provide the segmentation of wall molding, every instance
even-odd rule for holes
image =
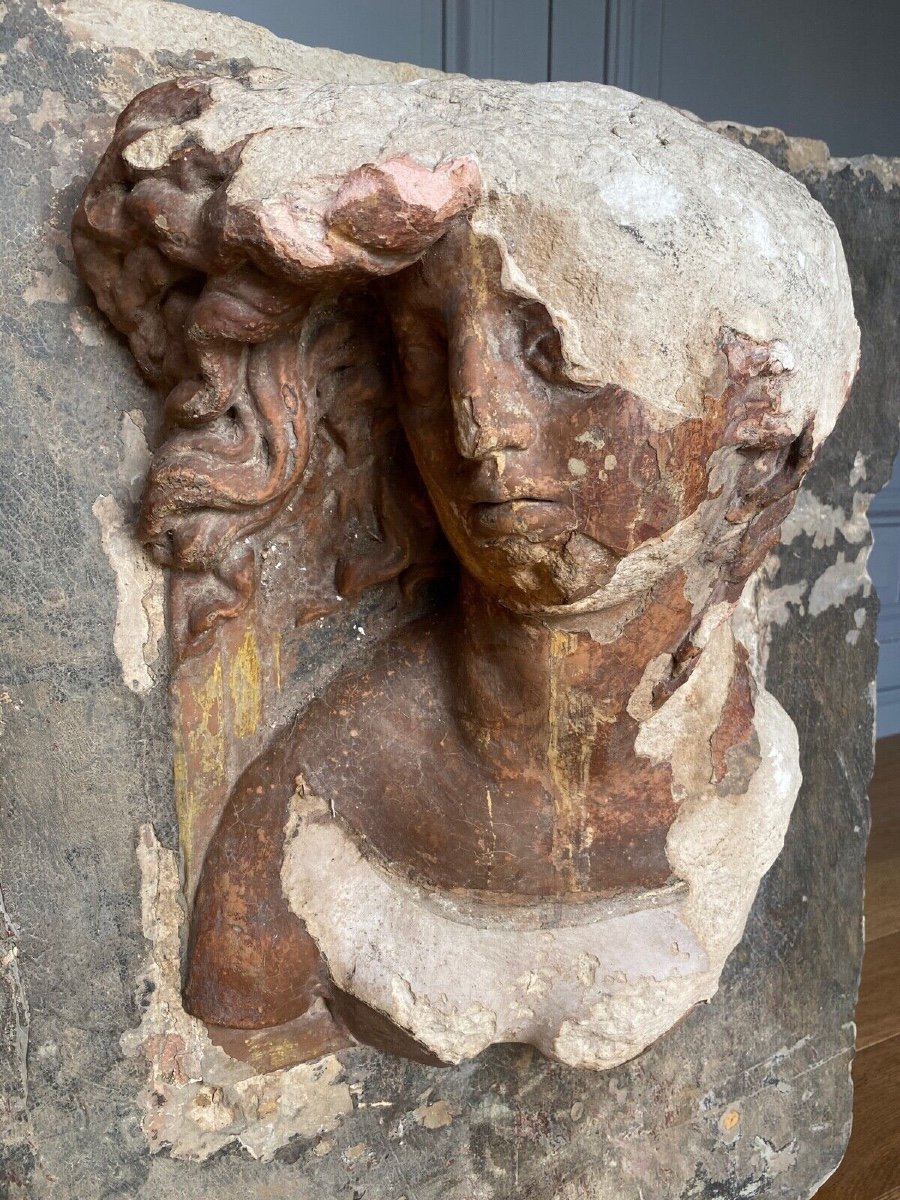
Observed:
[[[607,0],[607,28],[604,82],[654,98],[659,98],[661,93],[664,16],[664,0]]]
[[[494,72],[494,0],[481,0],[480,4],[472,0],[443,0],[442,26],[443,34],[443,69],[450,72],[457,72],[478,77],[490,77]]]

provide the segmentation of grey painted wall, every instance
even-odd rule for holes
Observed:
[[[877,633],[880,650],[878,667],[877,732],[879,737],[900,733],[900,457],[898,457],[890,483],[876,498],[869,511],[874,537],[874,545],[869,559],[868,568],[880,602]]]
[[[667,102],[691,109],[706,119],[728,118],[752,125],[774,125],[791,134],[823,138],[837,157],[869,154],[900,155],[900,73],[897,62],[900,45],[900,4],[895,0],[662,0],[662,46],[658,96]]]

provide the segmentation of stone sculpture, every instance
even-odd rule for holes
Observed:
[[[685,115],[608,88],[434,80],[372,85],[315,85],[269,69],[234,79],[183,79],[145,91],[127,108],[77,213],[73,236],[79,269],[149,380],[166,396],[138,534],[170,574],[170,630],[184,671],[251,611],[268,615],[246,627],[274,663],[283,631],[381,592],[379,636],[278,730],[267,730],[228,796],[212,788],[180,813],[193,911],[184,1000],[230,1054],[244,1058],[278,1042],[282,1061],[304,1061],[355,1041],[429,1063],[460,1063],[495,1042],[528,1042],[559,1062],[601,1070],[632,1058],[714,990],[765,873],[780,850],[800,780],[794,724],[755,678],[752,639],[734,616],[746,583],[772,546],[819,445],[832,429],[855,373],[858,343],[844,258],[833,225],[800,185]],[[206,717],[182,697],[174,713],[199,778],[225,778],[191,732]]]

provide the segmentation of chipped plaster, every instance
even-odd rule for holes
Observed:
[[[141,904],[143,931],[149,950],[137,995],[144,1003],[140,1025],[122,1035],[123,1052],[146,1059],[149,1077],[139,1096],[143,1128],[153,1153],[167,1146],[173,1158],[204,1160],[235,1142],[257,1159],[267,1161],[295,1136],[313,1137],[334,1129],[354,1106],[340,1060],[333,1055],[286,1069],[257,1074],[252,1067],[229,1057],[222,1049],[213,1044],[202,1022],[186,1013],[181,1003],[181,948],[185,932],[185,914],[175,853],[161,846],[151,825],[142,825],[137,853],[141,874]]]
[[[131,523],[120,504],[113,496],[100,495],[91,508],[99,525],[102,545],[116,580],[117,606],[113,642],[125,685],[137,694],[153,689],[155,679],[149,668],[159,657],[159,645],[164,633],[164,583],[162,570],[155,566],[133,537]]]

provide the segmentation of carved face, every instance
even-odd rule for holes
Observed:
[[[567,604],[603,589],[623,556],[673,527],[697,507],[707,490],[706,461],[720,431],[715,421],[689,420],[662,432],[638,397],[620,388],[576,386],[566,375],[559,337],[543,307],[501,290],[499,254],[494,246],[475,237],[466,221],[460,221],[425,257],[389,285],[389,298],[404,382],[401,416],[413,453],[447,536],[466,569],[489,590],[522,610]]]

